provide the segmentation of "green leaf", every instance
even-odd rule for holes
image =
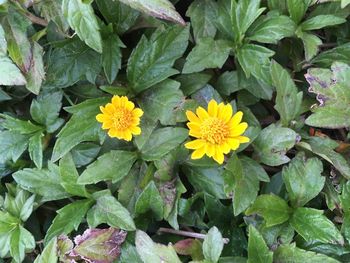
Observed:
[[[317,54],[319,50],[319,46],[322,44],[322,40],[318,37],[315,35],[303,32],[301,32],[298,37],[300,37],[302,40],[304,45],[305,51],[305,57],[307,61],[309,61]]]
[[[78,184],[93,184],[101,181],[105,181],[110,180],[115,183],[119,181],[125,177],[129,172],[131,168],[137,157],[136,152],[120,151],[111,151],[99,157],[95,162],[88,166],[78,179]]]
[[[101,141],[105,136],[104,130],[102,132],[101,125],[94,119],[99,112],[99,106],[106,104],[108,100],[107,98],[98,98],[96,99],[91,99],[87,100],[77,105],[70,107],[64,109],[73,115],[71,118],[62,129],[57,136],[58,138],[53,149],[52,160],[56,161],[66,154],[74,147],[80,143],[86,141]]]
[[[181,262],[176,253],[174,249],[171,245],[166,246],[161,244],[154,243],[150,237],[144,232],[140,230],[137,230],[135,239],[136,249],[141,258],[144,263],[163,263],[161,262],[181,263]]]
[[[322,138],[318,138],[314,137],[305,142],[301,142],[297,145],[300,146],[304,149],[310,151],[319,156],[334,166],[345,178],[350,179],[350,163],[340,154],[333,150],[337,145],[335,147],[331,147],[327,145],[325,145]]]
[[[44,80],[45,76],[44,64],[43,59],[43,49],[38,43],[34,42],[33,45],[32,50],[32,54],[31,65],[30,69],[26,74],[26,82],[27,80],[26,88],[33,93],[37,95],[39,94],[43,80]]]
[[[127,76],[129,82],[133,90],[138,93],[152,86],[179,72],[172,67],[176,59],[180,58],[187,48],[189,35],[189,27],[173,26],[165,29],[157,29],[148,40],[145,36],[143,36],[136,47],[133,51],[128,61]]]
[[[210,0],[195,0],[189,7],[185,15],[191,18],[191,24],[196,42],[201,38],[206,37],[210,37],[214,38],[216,33],[216,29],[215,22],[218,17],[217,9],[218,9],[217,3]]]
[[[192,50],[187,57],[185,65],[184,65],[182,73],[186,74],[190,73],[203,71],[204,69],[211,68],[221,68],[227,59],[229,55],[230,51],[232,47],[230,42],[225,40],[215,40],[212,38],[203,38],[198,40],[197,44]]]
[[[80,144],[73,148],[71,152],[75,165],[78,168],[86,165],[90,163],[94,160],[95,160],[101,149],[101,147],[100,146],[93,143],[80,143]]]
[[[102,53],[102,43],[101,36],[99,31],[100,29],[96,17],[95,17],[93,9],[90,4],[85,3],[81,0],[62,0],[62,11],[72,29],[76,32],[80,39],[84,41],[90,47],[100,53]]]
[[[226,167],[226,171],[224,174],[224,186],[225,192],[227,196],[232,196],[233,203],[234,215],[238,215],[247,209],[256,198],[259,190],[259,180],[268,181],[270,180],[264,169],[257,163],[253,160],[247,157],[241,157],[240,159],[234,154],[227,163]]]
[[[311,1],[309,0],[287,0],[287,5],[290,16],[292,19],[298,25],[303,18],[308,8]]]
[[[245,74],[242,69],[238,69],[237,72],[239,89],[247,90],[249,92],[254,96],[261,99],[270,100],[272,99],[272,95],[274,91],[272,85],[266,83],[252,76],[251,76],[247,78]],[[267,66],[266,69],[267,71]]]
[[[146,1],[140,0],[119,0],[123,3],[126,4],[135,9],[145,13],[152,16],[163,19],[175,22],[180,24],[185,25],[185,21],[182,18],[179,13],[176,12],[175,8],[172,4],[172,3],[167,0],[150,0]]]
[[[305,21],[300,25],[301,29],[305,31],[314,30],[320,29],[325,27],[332,26],[344,23],[346,22],[346,19],[333,15],[317,15],[319,16],[312,17]]]
[[[142,93],[142,98],[140,102],[140,106],[149,118],[155,121],[159,120],[163,125],[176,125],[176,114],[175,109],[179,108],[184,102],[184,95],[180,89],[180,83],[170,79],[167,79],[156,85],[150,89]]]
[[[116,199],[116,198],[111,195],[109,190],[105,190],[95,193],[94,195],[96,199],[96,204],[88,211],[87,216],[87,221],[90,227],[95,227],[101,224],[105,223],[113,227],[123,229],[129,231],[134,231],[136,228],[133,220],[128,210],[121,205]]]
[[[59,113],[61,109],[62,105],[62,95],[63,95],[61,91],[53,91],[51,92],[41,92],[40,95],[33,99],[30,108],[30,113],[33,119],[38,123],[45,125],[46,129],[49,133],[53,132],[62,124],[63,120],[59,118]]]
[[[350,212],[350,181],[347,181],[343,186],[341,195],[339,195],[340,203],[342,208],[345,214]]]
[[[131,8],[127,5],[119,1],[109,0],[95,0],[96,3],[101,13],[108,23],[113,23],[114,28],[119,35],[121,35],[127,31],[130,27],[134,25],[139,15],[139,12]]]
[[[25,17],[23,13],[18,12],[14,6],[9,6],[9,11],[6,17],[7,22],[5,18],[2,23],[4,27],[6,33],[6,37],[8,44],[8,50],[10,58],[12,59],[21,70],[21,71],[25,73],[29,71],[31,67],[33,53],[32,52],[32,46],[27,36],[27,32],[28,28],[31,24],[28,18]]]
[[[23,135],[17,132],[6,131],[2,131],[1,133],[0,131],[0,163],[3,163],[9,160],[16,162],[27,148],[28,146],[29,135]]]
[[[219,259],[224,246],[224,244],[222,236],[219,230],[214,226],[209,230],[204,239],[203,244],[203,254],[206,260],[207,260],[214,263],[218,262]]]
[[[60,160],[59,165],[59,170],[61,178],[61,184],[68,194],[84,197],[89,197],[89,193],[86,191],[85,186],[81,185],[77,183],[79,176],[72,158],[71,154],[68,153]]]
[[[339,263],[339,261],[337,260],[322,254],[318,254],[314,252],[310,251],[307,251],[296,247],[294,242],[293,244],[283,245],[279,246],[277,249],[274,254],[274,262],[313,262],[334,263]]]
[[[0,235],[3,235],[10,232],[15,229],[20,222],[20,219],[11,215],[10,213],[2,211],[0,211]]]
[[[247,215],[255,214],[255,213],[260,215],[264,218],[266,226],[269,227],[281,224],[285,222],[290,218],[291,210],[288,206],[287,202],[281,198],[275,195],[272,194],[268,195],[259,195],[254,203],[246,212]]]
[[[103,44],[102,63],[103,67],[107,80],[110,84],[112,84],[116,77],[121,67],[121,60],[122,56],[120,48],[125,46],[121,41],[117,35],[111,34],[109,37],[103,40]]]
[[[313,108],[314,113],[305,120],[306,124],[312,126],[327,128],[341,128],[350,126],[350,121],[348,117],[350,113],[350,93],[347,84],[350,79],[350,66],[340,62],[336,62],[332,65],[331,70],[323,69],[309,69],[305,79],[310,83],[309,91],[317,94],[317,99],[321,104],[317,107]]]
[[[68,41],[64,42],[63,46],[54,49],[51,54],[47,62],[47,73],[46,80],[44,84],[45,86],[52,88],[52,87],[63,88],[73,85],[80,80],[87,79],[91,82],[94,82],[101,69],[101,55],[91,49],[77,38],[76,37]]]
[[[11,97],[4,91],[0,88],[0,102],[11,100]]]
[[[227,71],[222,74],[221,74],[217,80],[216,86],[215,86],[217,90],[218,90],[220,94],[226,95],[228,96],[237,91],[241,90],[242,88],[239,84],[238,72],[236,71]]]
[[[127,242],[125,242],[122,247],[121,254],[121,255],[118,262],[123,263],[127,263],[131,262],[136,263],[143,263],[143,262],[140,258],[136,250],[136,247]]]
[[[263,237],[254,226],[250,225],[249,226],[249,230],[248,249],[248,259],[247,263],[272,263],[273,261],[273,252],[269,251],[269,249],[267,246]]]
[[[71,254],[82,258],[88,262],[113,262],[117,259],[120,254],[120,249],[121,245],[125,240],[127,233],[118,229],[109,228],[107,229],[87,229],[79,239],[75,239],[76,245],[73,250]]]
[[[240,65],[246,74],[247,78],[252,75],[258,79],[266,84],[271,84],[270,67],[270,62],[269,57],[275,55],[273,51],[262,46],[251,44],[244,44],[237,52],[237,58]]]
[[[24,259],[26,250],[27,251],[32,251],[35,247],[35,241],[33,235],[27,230],[21,226],[17,226],[11,233],[10,242],[10,253],[13,258],[16,262],[22,262]]]
[[[340,45],[334,48],[321,53],[312,60],[311,63],[315,64],[321,67],[331,67],[332,63],[335,61],[343,62],[344,63],[348,63],[350,58],[350,43],[345,43],[347,44]]]
[[[188,96],[192,94],[205,86],[209,81],[212,77],[212,75],[207,73],[194,73],[190,74],[186,74],[180,75],[179,76],[175,78],[175,80],[181,83],[181,87],[180,87],[184,94],[184,95]]]
[[[8,115],[3,115],[5,114],[0,113],[0,117],[4,118],[5,119],[1,122],[1,126],[8,130],[15,132],[18,132],[22,134],[32,134],[42,130],[42,127],[36,125],[29,121],[26,121],[14,118]]]
[[[186,140],[188,136],[188,130],[184,128],[173,128],[167,127],[165,128],[160,128],[154,131],[150,136],[148,140],[141,148],[142,158],[148,161],[158,160],[162,158],[166,154],[178,146]]]
[[[29,155],[32,161],[33,161],[37,168],[41,169],[42,168],[43,156],[43,148],[42,139],[44,135],[40,132],[39,132],[35,134],[29,139],[28,149]]]
[[[338,229],[336,227],[327,217],[323,215],[323,211],[310,208],[298,207],[294,212],[290,219],[290,223],[295,230],[307,241],[319,241],[325,243],[337,243],[342,245],[344,244],[344,240]]]
[[[0,54],[0,85],[10,86],[19,85],[24,85],[27,83],[26,80],[19,69],[16,66],[8,57],[3,54]]]
[[[295,32],[296,27],[294,22],[289,17],[285,16],[271,16],[267,15],[260,18],[250,27],[247,33],[247,38],[250,40],[257,41],[262,43],[266,43],[277,44],[277,42],[283,38],[293,36]]]
[[[275,61],[272,61],[270,70],[273,86],[275,86],[277,91],[275,109],[278,111],[281,118],[281,122],[283,126],[288,126],[292,120],[295,120],[299,115],[303,96],[303,92],[298,92],[298,90],[292,79],[287,71]]]
[[[35,3],[38,8],[41,16],[45,18],[45,19],[49,21],[53,21],[59,28],[62,32],[65,32],[69,27],[68,23],[62,12],[62,0],[45,0],[47,1],[42,1]]]
[[[81,222],[85,216],[87,212],[92,205],[94,200],[85,199],[87,200],[82,200],[76,201],[65,206],[57,211],[57,216],[53,219],[52,223],[47,231],[45,238],[45,243],[47,243],[53,238],[58,236],[62,234],[70,234],[73,230],[77,230]]]
[[[283,179],[287,189],[288,193],[292,206],[297,207],[303,206],[319,194],[323,188],[325,183],[325,178],[321,174],[323,170],[323,166],[321,161],[317,158],[311,158],[306,161],[304,155],[300,154],[291,161],[288,166],[283,166]]]
[[[3,206],[5,210],[24,222],[29,218],[33,211],[35,195],[32,195],[28,192],[18,187],[16,190],[16,193],[9,193],[11,192],[6,193],[4,203],[3,201]],[[7,221],[9,221],[8,218]],[[5,218],[6,220],[6,215]]]
[[[255,151],[254,154],[256,160],[260,161],[265,164],[272,166],[277,166],[286,163],[290,161],[289,157],[286,156],[287,151],[293,147],[296,143],[297,135],[294,131],[288,128],[283,128],[279,127],[272,123],[271,125],[263,129],[256,140],[252,143]]]
[[[232,0],[231,3],[231,21],[234,35],[234,39],[237,44],[241,43],[247,30],[257,18],[261,15],[265,8],[259,8],[260,4],[260,0],[238,0],[238,4],[236,0]]]
[[[38,169],[36,168],[32,169],[26,168],[17,172],[13,174],[15,181],[24,189],[34,193],[42,196],[44,201],[57,200],[65,198],[69,196],[61,185],[61,181],[58,167],[53,164],[49,164],[49,169]]]
[[[156,220],[160,221],[163,217],[164,211],[164,205],[163,200],[154,182],[155,181],[151,181],[145,188],[141,193],[137,199],[135,205],[135,213],[138,214],[142,214],[148,211],[148,210],[152,210],[154,213]]]
[[[223,199],[227,197],[224,192],[224,183],[222,175],[222,169],[214,168],[204,168],[185,166],[183,170],[187,177],[189,181],[197,192],[202,192],[202,191],[219,199]]]
[[[1,24],[0,27],[0,54],[3,53],[1,54],[6,54],[7,52],[7,40],[6,42],[5,32]]]
[[[58,260],[57,238],[53,238],[45,247],[41,254],[37,256],[37,257],[34,262],[35,263],[57,263]]]
[[[341,0],[341,8],[345,8],[346,6],[350,4],[350,0]]]
[[[218,13],[217,17],[214,21],[217,28],[223,35],[225,37],[228,39],[233,41],[235,39],[235,35],[233,29],[231,19],[231,1],[223,0],[219,0],[218,2],[217,0],[218,9]]]

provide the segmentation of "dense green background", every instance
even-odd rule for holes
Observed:
[[[260,263],[279,262],[350,262],[350,165],[349,161],[350,89],[350,24],[347,19],[350,13],[350,1],[276,0],[182,0],[169,2],[165,0],[0,0],[0,258],[0,262],[35,262],[39,263],[70,262],[67,255],[73,247],[72,239],[89,228],[112,229],[87,233],[89,244],[76,244],[73,251],[78,260],[84,258],[102,263],[112,262],[115,257],[110,254],[113,247],[122,244],[119,262],[171,263],[182,262]],[[245,134],[252,140],[226,157],[225,165],[219,166],[209,158],[194,161],[182,144],[189,139],[184,111],[206,105],[213,98],[219,102],[231,103],[235,110],[241,110],[250,127]],[[99,106],[107,103],[113,95],[126,95],[145,111],[141,122],[142,134],[129,143],[109,138],[95,119]],[[178,230],[196,233],[197,239],[186,239]],[[119,232],[112,228],[123,229],[129,233]]]

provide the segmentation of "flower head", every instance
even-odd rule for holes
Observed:
[[[222,164],[224,160],[224,154],[228,153],[232,150],[236,150],[241,143],[246,143],[251,140],[247,137],[242,135],[249,125],[245,122],[241,122],[243,115],[241,111],[238,112],[233,115],[232,105],[223,103],[217,104],[216,100],[211,100],[208,105],[208,111],[201,107],[196,108],[196,114],[191,111],[187,111],[186,114],[189,121],[187,125],[190,130],[189,135],[196,138],[196,139],[185,144],[186,148],[194,150],[191,156],[192,159],[201,159],[205,154],[213,159],[220,164]]]
[[[123,96],[121,97],[117,96],[113,96],[111,103],[106,104],[103,108],[103,106],[100,107],[102,114],[98,114],[96,117],[97,121],[102,123],[102,129],[107,129],[109,137],[114,137],[128,141],[132,140],[132,135],[137,135],[141,134],[141,130],[139,126],[140,118],[143,114],[143,112],[140,108],[136,108],[133,102],[129,101],[127,97]]]

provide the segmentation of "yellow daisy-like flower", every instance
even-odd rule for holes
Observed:
[[[108,135],[111,137],[115,137],[119,139],[123,139],[127,141],[131,141],[133,135],[137,135],[141,134],[141,130],[139,126],[140,122],[140,118],[143,114],[143,112],[140,108],[136,108],[133,102],[129,101],[127,97],[123,96],[121,97],[117,96],[113,96],[111,103],[106,104],[105,107],[101,106],[100,109],[102,113],[97,115],[96,118],[97,121],[102,123],[102,129],[108,130]]]
[[[191,156],[192,159],[201,159],[205,154],[213,159],[220,164],[222,164],[224,160],[224,154],[228,153],[232,150],[236,150],[241,143],[246,143],[251,140],[247,137],[242,135],[246,130],[249,125],[245,122],[241,122],[243,115],[244,114],[240,111],[233,115],[233,110],[231,105],[222,103],[218,104],[215,100],[211,100],[208,105],[208,111],[201,107],[196,108],[196,114],[191,111],[187,111],[186,114],[189,121],[187,125],[190,130],[188,135],[198,138],[185,144],[186,148],[194,150]]]

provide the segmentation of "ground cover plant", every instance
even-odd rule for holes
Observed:
[[[277,0],[0,0],[0,262],[37,262],[152,263],[201,262],[205,263],[334,262],[350,262],[350,64],[350,1]]]

